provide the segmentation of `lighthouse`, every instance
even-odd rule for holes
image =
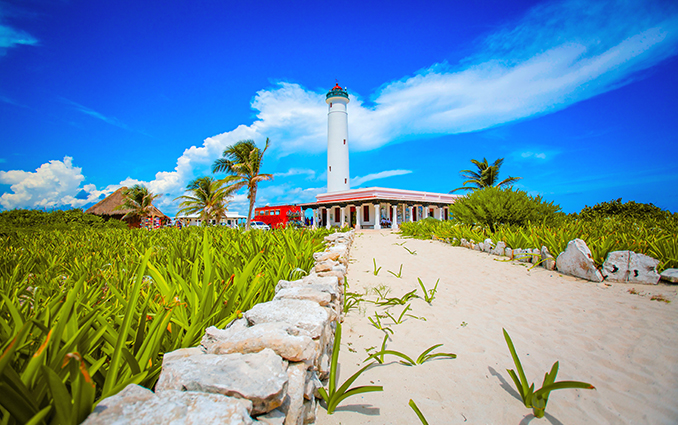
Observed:
[[[337,84],[326,94],[326,102],[328,105],[328,134],[327,157],[327,193],[350,190],[349,173],[348,125],[347,108],[349,100],[348,92]]]

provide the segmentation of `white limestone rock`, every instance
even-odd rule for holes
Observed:
[[[656,270],[659,261],[649,256],[631,251],[616,251],[609,253],[603,265],[603,272],[606,278],[612,281],[651,284],[657,284],[661,277]]]
[[[497,242],[496,246],[489,251],[491,255],[501,256],[505,255],[506,244],[502,241],[498,241],[500,242]]]
[[[574,239],[568,243],[566,250],[559,255],[556,260],[556,266],[559,272],[595,282],[604,281],[601,273],[596,267],[590,251],[583,240],[579,239]]]
[[[291,363],[288,368],[288,382],[287,393],[279,410],[285,413],[286,417],[284,425],[303,425],[305,420],[304,399],[305,386],[307,375],[307,365],[303,363]]]
[[[661,277],[656,269],[659,263],[659,260],[640,253],[631,252],[629,263],[629,277],[628,281],[631,283],[658,284]]]
[[[627,282],[629,277],[629,267],[630,253],[631,251],[626,250],[624,251],[616,251],[608,253],[607,257],[603,265],[602,271],[604,276],[607,280],[621,282]]]
[[[494,242],[489,238],[488,238],[484,240],[483,245],[483,251],[489,253],[491,252],[494,247]]]
[[[283,299],[258,304],[248,311],[242,314],[252,326],[262,323],[277,322],[286,322],[308,331],[313,339],[319,338],[329,323],[329,315],[328,311],[312,301],[305,300]]]
[[[556,263],[554,258],[551,254],[546,246],[542,246],[540,253],[542,264],[541,262],[542,267],[543,267],[548,270],[555,270],[555,267]]]
[[[278,407],[265,414],[256,417],[257,423],[268,425],[284,425],[286,416],[284,412],[282,412]]]
[[[297,362],[302,361],[313,362],[316,357],[315,344],[308,331],[299,328],[288,323],[279,322],[263,323],[249,327],[233,327],[221,330],[213,326],[207,328],[201,342],[204,352],[208,354],[257,353],[267,348],[271,349],[277,354],[287,360]]]
[[[176,424],[197,425],[250,424],[254,423],[250,415],[253,406],[250,401],[217,394],[187,391],[165,391],[158,396],[148,389],[131,384],[117,394],[102,400],[83,423],[83,425],[115,425],[128,424],[132,425],[159,424]]]
[[[506,246],[504,255],[510,259],[512,260],[513,258],[513,249],[509,247],[507,247]]]
[[[209,354],[202,354],[179,358],[164,358],[161,375],[156,385],[156,392],[160,395],[169,390],[192,391],[224,395],[252,401],[252,415],[265,413],[280,406],[286,393],[288,378],[286,371],[287,363],[272,350],[267,348],[258,353],[241,354],[237,353],[219,355]]]
[[[469,242],[464,238],[463,237],[460,241],[460,246],[467,248],[469,247]]]
[[[678,269],[676,268],[670,268],[672,269],[667,269],[663,271],[660,275],[662,280],[673,283],[678,283]]]
[[[282,289],[276,293],[274,300],[288,299],[307,300],[313,301],[322,306],[327,306],[332,300],[332,294],[328,292],[320,291],[309,286],[304,287],[290,288]]]

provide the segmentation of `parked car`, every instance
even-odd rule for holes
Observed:
[[[270,230],[270,226],[267,224],[263,222],[259,221],[254,221],[250,222],[250,227],[251,229],[264,230]]]

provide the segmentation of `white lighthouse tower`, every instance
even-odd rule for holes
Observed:
[[[328,111],[328,120],[327,177],[327,193],[350,190],[349,173],[348,125],[347,112],[347,106],[349,99],[347,91],[337,84],[326,94],[326,102],[329,106]]]

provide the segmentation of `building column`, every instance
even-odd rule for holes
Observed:
[[[343,228],[345,224],[345,207],[340,207],[340,216],[341,214],[340,221],[340,227]]]
[[[435,213],[437,219],[442,220],[443,216],[442,215],[442,209],[441,207],[437,207],[436,214]]]
[[[375,215],[374,220],[375,220],[374,229],[381,229],[380,222],[381,216],[380,209],[380,205],[378,202],[374,207],[375,211]]]
[[[325,228],[329,230],[331,227],[331,221],[330,217],[331,209],[329,208],[325,208],[326,212],[326,224]]]
[[[409,221],[412,222],[414,221],[413,212],[413,206],[406,207],[409,209]]]
[[[398,212],[398,206],[397,204],[392,206],[393,211],[392,230],[398,230],[398,220],[397,216]]]
[[[360,206],[356,206],[356,227],[357,229],[361,229],[362,227],[362,205],[358,205]]]
[[[312,209],[312,229],[317,229],[317,209]]]

